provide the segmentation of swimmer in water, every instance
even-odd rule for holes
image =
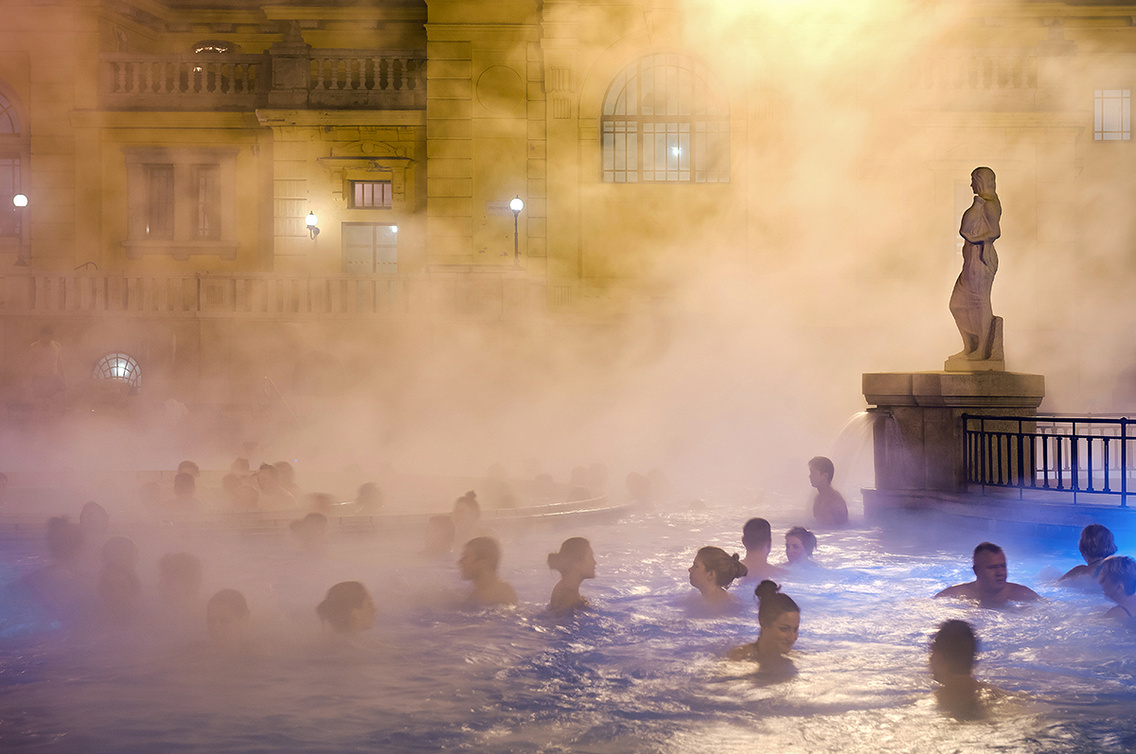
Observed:
[[[841,494],[833,488],[832,482],[835,471],[834,465],[828,457],[817,456],[808,461],[809,477],[810,483],[817,491],[813,501],[812,512],[815,521],[821,526],[840,527],[847,525],[849,517],[847,503]]]
[[[515,605],[518,599],[513,588],[499,577],[497,571],[500,559],[500,547],[494,539],[487,537],[476,537],[466,543],[458,563],[462,579],[473,582],[473,589],[464,602],[469,605],[479,607],[498,605]]]
[[[1105,617],[1128,618],[1136,617],[1136,561],[1127,556],[1111,556],[1101,562],[1097,577],[1104,595],[1118,604],[1105,613]]]
[[[755,596],[759,601],[758,621],[760,629],[757,641],[731,650],[728,655],[729,659],[754,661],[760,663],[762,672],[783,675],[795,674],[795,669],[787,656],[792,649],[799,635],[800,609],[793,599],[780,591],[780,587],[772,581],[764,580],[755,588]]]
[[[805,527],[795,526],[788,531],[785,536],[785,550],[788,567],[798,567],[815,565],[812,556],[817,546],[817,537]]]
[[[743,577],[747,574],[747,569],[737,554],[730,556],[721,548],[709,546],[700,549],[697,553],[692,565],[689,569],[689,583],[699,591],[701,598],[698,607],[712,615],[734,612],[740,607],[740,602],[725,590],[736,579]]]
[[[978,647],[978,640],[969,624],[960,620],[948,620],[941,624],[931,641],[929,662],[933,678],[939,684],[934,693],[937,703],[942,711],[957,719],[964,720],[984,719],[988,714],[987,702],[999,696],[1005,696],[1005,692],[989,684],[978,681],[972,676]]]
[[[212,646],[226,654],[241,652],[247,649],[249,644],[249,634],[250,613],[246,599],[240,592],[233,589],[222,589],[211,597],[206,605],[206,624]]]
[[[746,554],[742,560],[747,569],[747,578],[761,580],[768,578],[779,577],[784,574],[784,569],[769,563],[768,558],[771,551],[772,541],[770,522],[763,518],[752,518],[746,522],[743,528],[742,542],[746,549]]]
[[[973,571],[975,575],[974,581],[956,585],[947,588],[934,595],[935,598],[959,598],[977,600],[980,605],[985,607],[1000,606],[1012,602],[1023,602],[1040,600],[1040,596],[1031,589],[1023,585],[1007,581],[1007,560],[1002,548],[990,542],[982,542],[973,551]]]
[[[596,561],[588,539],[580,537],[572,537],[563,542],[558,552],[549,554],[547,560],[549,568],[557,571],[561,574],[561,578],[552,591],[550,602],[550,611],[555,615],[567,615],[578,609],[587,608],[590,604],[578,591],[583,580],[595,577]]]
[[[363,584],[357,581],[347,581],[335,584],[328,591],[324,599],[316,608],[316,614],[338,634],[345,636],[355,635],[374,626],[376,611],[374,602]]]
[[[1091,524],[1083,528],[1079,542],[1079,550],[1086,564],[1076,566],[1060,577],[1059,582],[1066,586],[1075,586],[1087,582],[1095,587],[1098,568],[1103,560],[1113,555],[1118,551],[1112,532],[1105,526],[1098,524]]]

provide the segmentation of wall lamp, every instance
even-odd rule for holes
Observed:
[[[314,212],[315,211],[310,211],[305,219],[306,226],[312,240],[316,238],[320,232],[318,225],[318,218]]]

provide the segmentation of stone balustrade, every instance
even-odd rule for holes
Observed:
[[[926,56],[913,67],[913,84],[916,88],[940,91],[949,90],[965,90],[972,93],[977,90],[1001,90],[1036,89],[1038,82],[1037,55],[1021,53],[991,53],[976,50],[972,52],[954,52]]]
[[[426,91],[424,58],[408,53],[377,54],[373,51],[361,50],[322,50],[311,54],[311,75],[309,85],[309,105],[313,107],[345,107],[424,108]]]
[[[100,55],[99,81],[101,106],[113,110],[250,110],[273,105],[270,95],[273,89],[287,88],[290,106],[332,109],[423,109],[426,101],[425,57],[409,51],[345,50],[304,50],[298,62],[310,69],[310,76],[291,76],[299,56],[271,51],[263,55],[174,55],[106,54]]]
[[[13,271],[0,274],[0,317],[91,317],[303,319],[422,319],[442,317],[496,320],[546,307],[545,281],[511,270],[470,273],[435,272],[416,275],[298,275],[255,273],[170,275],[84,271],[67,272]]]
[[[109,109],[149,109],[178,110],[201,109],[252,109],[257,107],[266,89],[267,70],[265,57],[257,55],[202,56],[198,55],[134,55],[115,54],[100,56],[100,90],[103,105]]]

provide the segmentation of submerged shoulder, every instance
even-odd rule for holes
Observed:
[[[1013,582],[1007,584],[1006,591],[1006,595],[1007,599],[1015,601],[1033,601],[1040,600],[1041,596],[1027,586]]]

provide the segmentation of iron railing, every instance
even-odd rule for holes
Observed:
[[[1118,498],[1121,507],[1127,507],[1131,479],[1136,478],[1136,421],[1125,417],[995,416],[963,415],[963,454],[966,484],[987,487],[1016,488],[1023,494],[1027,491],[1040,495],[1053,494],[1071,499],[1075,505],[1081,497],[1096,502]]]

